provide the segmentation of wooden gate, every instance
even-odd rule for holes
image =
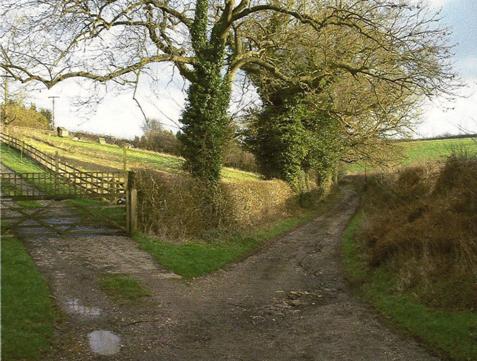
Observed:
[[[19,139],[4,133],[0,133],[0,141],[35,161],[44,168],[46,172],[30,173],[19,173],[6,169],[0,174],[1,188],[0,199],[2,203],[2,208],[12,210],[16,208],[14,213],[19,214],[18,219],[9,219],[14,224],[26,223],[28,217],[32,217],[41,224],[41,216],[55,208],[54,201],[62,201],[67,200],[85,216],[88,214],[94,218],[101,217],[110,224],[124,230],[130,234],[135,231],[137,222],[136,209],[136,194],[134,178],[134,172],[90,172],[81,170],[61,160],[58,155],[52,156],[47,154]],[[25,211],[26,206],[20,209],[14,204],[19,201],[42,201],[44,210]],[[107,216],[120,208],[124,209],[124,219],[118,223],[118,219],[111,219]],[[8,220],[3,215],[2,220]]]
[[[2,220],[9,228],[22,227],[36,227],[41,226],[60,234],[70,233],[75,228],[73,224],[69,227],[54,225],[50,224],[55,215],[61,220],[70,219],[79,222],[85,221],[106,224],[131,234],[136,229],[136,191],[134,187],[134,172],[129,172],[127,179],[123,172],[71,172],[64,174],[42,173],[17,173],[8,171],[0,173]],[[70,212],[73,207],[76,212]],[[83,233],[89,233],[86,229]]]

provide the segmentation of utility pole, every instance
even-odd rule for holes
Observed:
[[[1,75],[0,77],[4,78],[3,85],[3,91],[4,89],[3,96],[3,102],[1,112],[1,121],[5,124],[3,125],[7,125],[7,113],[6,115],[8,100],[8,80],[9,76],[5,73],[5,75]]]
[[[55,114],[55,99],[59,98],[59,96],[49,96],[48,98],[52,99],[52,119],[53,127],[54,129],[56,125],[55,123],[56,119]]]

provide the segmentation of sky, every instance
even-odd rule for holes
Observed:
[[[442,98],[438,98],[424,105],[422,118],[416,129],[415,137],[429,137],[447,134],[460,134],[464,128],[467,132],[477,133],[477,0],[428,0],[434,8],[442,9],[443,23],[452,29],[452,42],[456,44],[455,51],[454,66],[466,86],[461,91],[462,96],[450,104]],[[52,108],[50,96],[57,96],[55,110],[55,122],[57,126],[63,126],[71,130],[80,130],[129,138],[142,134],[141,125],[144,119],[143,113],[132,97],[132,91],[119,93],[103,88],[99,95],[94,94],[84,81],[70,79],[57,85],[50,90],[46,89],[29,94],[30,100],[41,107]],[[178,120],[184,104],[184,93],[185,85],[178,75],[172,75],[170,66],[160,65],[157,71],[166,75],[161,83],[154,86],[154,92],[148,82],[143,81],[138,88],[136,97],[147,116],[157,118],[168,128],[174,131],[178,130]],[[83,96],[92,95],[94,100],[98,102],[94,109],[73,106]]]

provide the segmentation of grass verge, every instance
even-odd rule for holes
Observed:
[[[130,276],[122,274],[108,274],[102,276],[99,280],[99,284],[101,289],[107,294],[114,299],[120,301],[127,301],[129,302],[136,301],[144,297],[150,296],[150,292],[146,289],[136,280]]]
[[[54,306],[49,294],[49,288],[20,241],[11,235],[2,234],[1,247],[1,258],[2,264],[1,281],[2,285],[1,292],[2,303],[1,308],[2,317],[1,328],[2,332],[1,341],[3,360],[26,360],[41,359],[41,355],[51,346],[54,329],[54,323],[56,316]]]
[[[346,277],[357,290],[357,292],[369,302],[396,326],[417,338],[430,348],[457,361],[468,361],[477,360],[477,313],[468,311],[449,311],[431,308],[418,302],[412,294],[398,292],[396,288],[396,280],[394,275],[384,266],[371,270],[368,266],[366,258],[366,251],[364,246],[355,241],[355,235],[364,217],[362,213],[357,213],[352,219],[344,233],[342,249],[343,255],[343,261]]]

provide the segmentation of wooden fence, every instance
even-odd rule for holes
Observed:
[[[48,172],[40,173],[32,173],[0,172],[1,198],[11,198],[16,200],[25,199],[59,199],[78,198],[82,196],[89,198],[107,198],[112,199],[125,197],[124,192],[115,188],[118,182],[116,173],[86,172],[73,176],[69,173],[60,175]],[[103,177],[103,183],[98,193],[98,187],[85,187],[79,183],[82,180],[99,179]]]
[[[126,192],[126,181],[124,172],[85,172],[60,160],[58,154],[52,156],[43,152],[21,140],[4,133],[0,133],[0,141],[5,144],[17,150],[23,155],[25,155],[37,162],[56,176],[54,180],[56,184],[64,183],[73,186],[79,190],[79,193],[92,195],[108,198],[108,196],[125,196]]]
[[[49,172],[41,173],[24,173],[6,172],[0,173],[1,195],[0,199],[10,198],[14,200],[29,199],[46,199],[93,198],[108,199],[113,201],[124,199],[126,206],[126,228],[129,233],[133,233],[137,226],[137,192],[135,188],[135,172],[87,172],[72,166],[60,160],[58,154],[52,156],[43,152],[19,139],[0,132],[0,141],[35,161],[45,168]]]

